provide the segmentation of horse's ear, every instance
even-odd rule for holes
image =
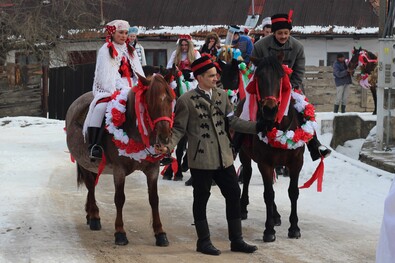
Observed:
[[[283,63],[284,57],[285,56],[284,51],[279,51],[277,54],[277,58],[281,65]]]
[[[144,86],[149,86],[149,80],[148,80],[143,76],[136,72],[136,73],[138,77],[138,78]]]

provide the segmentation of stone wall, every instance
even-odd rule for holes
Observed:
[[[304,83],[305,93],[310,102],[315,106],[317,112],[332,112],[336,94],[336,88],[335,86],[332,67],[323,67],[307,66]],[[373,111],[374,105],[373,99],[370,91],[362,88],[355,81],[350,90],[346,107],[346,112],[368,112]]]

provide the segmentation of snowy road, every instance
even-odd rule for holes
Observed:
[[[195,252],[196,233],[192,224],[192,188],[184,186],[184,182],[159,181],[160,208],[162,221],[171,245],[165,248],[156,247],[151,225],[151,213],[148,201],[145,177],[141,172],[128,176],[126,183],[126,201],[124,209],[124,221],[130,243],[123,247],[115,246],[113,238],[115,213],[112,177],[107,175],[101,176],[97,190],[97,201],[101,211],[102,231],[90,231],[85,222],[84,206],[86,195],[85,187],[77,189],[75,166],[70,162],[63,132],[63,122],[36,118],[0,118],[0,262],[203,262],[315,262],[374,262],[376,245],[382,217],[383,203],[394,175],[374,169],[336,153],[326,160],[326,169],[322,193],[317,193],[314,185],[309,189],[301,190],[298,207],[302,239],[292,240],[287,238],[288,220],[290,205],[287,195],[288,179],[281,176],[275,185],[277,205],[282,216],[283,225],[277,228],[277,240],[273,243],[262,243],[262,233],[264,229],[265,211],[262,197],[263,185],[255,167],[250,190],[249,220],[243,221],[244,240],[257,244],[259,250],[251,255],[230,252],[225,217],[224,200],[215,186],[208,205],[208,217],[213,243],[223,252],[219,257],[207,256]],[[317,165],[305,155],[305,164],[300,179],[300,184],[308,180]],[[185,178],[189,179],[189,173],[185,173]],[[323,141],[328,140],[325,136],[321,137]]]

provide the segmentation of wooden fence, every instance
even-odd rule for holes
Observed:
[[[334,82],[333,71],[332,67],[328,66],[319,67],[313,66],[307,66],[306,69],[304,84],[306,95],[311,103],[315,105],[317,112],[329,112],[333,111],[333,107],[336,95],[336,87]],[[346,107],[346,111],[365,112],[373,111],[374,107],[373,99],[370,91],[362,88],[353,79],[353,84],[350,90]]]

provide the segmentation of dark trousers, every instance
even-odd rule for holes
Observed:
[[[193,211],[194,221],[206,220],[206,210],[208,201],[211,194],[210,192],[213,179],[216,183],[225,199],[226,205],[226,216],[227,220],[237,219],[241,218],[240,211],[240,196],[241,192],[234,166],[233,165],[227,168],[218,170],[212,170],[190,169],[191,173],[193,190]]]

